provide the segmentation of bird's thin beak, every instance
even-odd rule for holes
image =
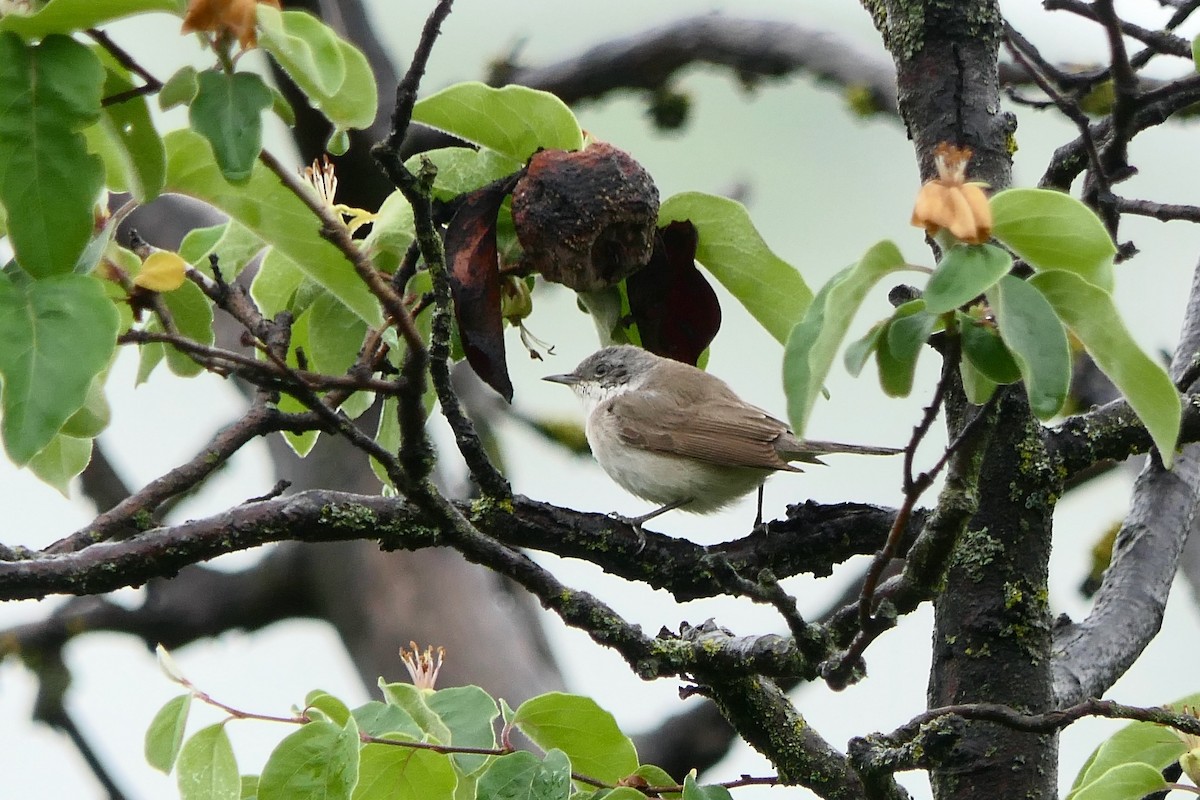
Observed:
[[[549,375],[542,378],[543,380],[572,386],[580,382],[580,377],[573,373],[568,373],[566,374],[561,374]]]

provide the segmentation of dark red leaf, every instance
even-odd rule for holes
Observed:
[[[721,310],[714,290],[697,268],[694,261],[697,242],[697,231],[689,221],[677,221],[659,229],[653,254],[649,264],[625,280],[631,315],[638,328],[642,346],[653,353],[694,365],[716,335],[721,323]]]
[[[503,338],[503,320],[501,314],[501,284],[499,272],[496,225],[498,212],[511,187],[511,182],[501,181],[467,194],[446,229],[445,242],[446,259],[455,314],[466,359],[480,378],[511,403],[513,388],[507,369]]]

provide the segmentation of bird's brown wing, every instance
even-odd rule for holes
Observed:
[[[738,401],[711,400],[700,406],[683,406],[672,403],[660,395],[640,391],[622,394],[603,404],[598,411],[609,415],[622,442],[633,447],[721,464],[776,470],[801,471],[780,457],[775,443],[782,436],[790,435],[787,426],[761,410]]]

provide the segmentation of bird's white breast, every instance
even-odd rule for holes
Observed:
[[[772,471],[745,467],[719,466],[701,460],[644,449],[627,444],[621,440],[605,400],[620,394],[619,390],[606,393],[597,393],[594,402],[580,392],[587,408],[586,436],[595,458],[612,479],[632,494],[661,505],[672,503],[688,498],[693,498],[682,510],[695,513],[706,513],[726,506],[758,487]]]

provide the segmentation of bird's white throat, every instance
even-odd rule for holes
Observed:
[[[580,381],[571,387],[579,398],[584,408],[585,417],[590,417],[593,411],[601,404],[608,400],[640,387],[644,380],[644,376],[630,376],[625,380],[619,383],[606,383],[596,380]]]

